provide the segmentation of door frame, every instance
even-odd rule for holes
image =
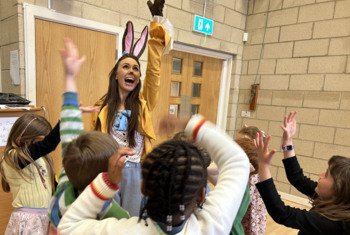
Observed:
[[[221,129],[226,130],[227,118],[228,112],[229,100],[231,81],[231,77],[233,61],[235,55],[221,52],[208,49],[200,47],[192,46],[176,41],[175,41],[173,45],[173,50],[181,51],[182,52],[196,54],[208,57],[211,57],[223,60],[222,65],[222,69],[220,79],[220,84],[218,104],[217,117],[216,121],[216,125],[220,127]]]
[[[25,54],[24,58],[25,62],[25,88],[26,98],[30,100],[35,107],[36,103],[36,65],[35,42],[35,19],[41,19],[52,22],[59,23],[82,28],[86,29],[90,29],[96,31],[116,35],[117,38],[116,43],[117,43],[116,48],[122,48],[122,39],[121,34],[123,36],[124,28],[81,18],[60,13],[56,12],[51,9],[26,3],[23,3],[24,25],[24,48]],[[121,57],[121,50],[117,50],[117,58]]]

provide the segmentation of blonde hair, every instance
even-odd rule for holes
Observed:
[[[329,172],[333,178],[334,182],[333,187],[334,191],[334,195],[331,199],[327,200],[323,200],[322,198],[318,197],[312,201],[313,208],[310,210],[319,213],[329,219],[335,221],[345,221],[350,222],[350,162],[350,158],[345,157],[336,155],[331,157],[328,162],[329,168]]]
[[[75,189],[81,191],[94,180],[99,173],[108,171],[109,158],[118,150],[118,144],[111,135],[97,131],[91,131],[82,134],[67,145],[63,152],[63,166],[68,177]]]
[[[241,138],[243,137],[235,139],[236,143],[242,148],[248,157],[249,159],[249,161],[254,168],[254,171],[250,173],[251,175],[259,173],[258,172],[259,166],[258,161],[258,157],[256,148],[252,139],[248,138]]]
[[[34,164],[38,171],[42,180],[43,180],[42,176],[40,173],[38,165],[32,158],[29,151],[29,146],[35,142],[40,137],[48,135],[52,128],[50,124],[44,117],[34,114],[25,114],[18,118],[13,125],[10,131],[5,149],[4,154],[0,161],[0,171],[2,188],[6,192],[10,192],[10,187],[6,179],[4,171],[2,164],[4,162],[9,166],[13,168],[23,179],[28,180],[32,180],[31,175],[22,171],[21,165],[25,165],[29,162],[30,164]],[[48,155],[43,157],[44,162],[47,166],[52,183],[51,185],[54,186],[53,182],[54,180],[54,173],[52,160]]]
[[[261,130],[255,126],[251,126],[243,125],[245,126],[241,128],[238,132],[239,134],[249,138],[252,139],[256,139],[256,134]]]

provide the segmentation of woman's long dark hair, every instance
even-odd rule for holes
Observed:
[[[127,58],[132,58],[137,62],[140,68],[140,64],[138,58],[130,54],[126,54],[121,57],[113,68],[109,74],[109,85],[107,93],[101,98],[103,101],[100,111],[107,105],[108,105],[107,119],[108,133],[110,133],[115,119],[118,111],[117,109],[121,104],[120,96],[118,86],[118,82],[116,79],[116,75],[118,67],[121,61]],[[133,91],[130,92],[125,101],[125,108],[131,111],[131,115],[128,119],[128,142],[130,147],[134,147],[136,145],[135,140],[135,131],[137,130],[139,122],[138,119],[141,103],[139,99],[139,95],[141,88],[141,79]],[[94,130],[101,130],[101,122],[98,118]]]

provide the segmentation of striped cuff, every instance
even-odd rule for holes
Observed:
[[[65,106],[69,106],[69,105],[78,107],[79,106],[78,101],[78,93],[76,92],[65,92],[63,95],[63,105]]]
[[[187,125],[185,129],[185,132],[187,136],[191,136],[192,140],[195,141],[197,137],[198,133],[200,129],[206,121],[206,119],[201,115],[194,115],[190,120]]]
[[[104,173],[100,173],[90,185],[90,187],[95,196],[104,201],[111,199],[115,194],[119,187],[118,186],[118,185],[111,183],[108,179],[107,175],[104,176]]]

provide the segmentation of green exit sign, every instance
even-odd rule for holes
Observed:
[[[197,32],[202,33],[206,35],[213,35],[213,31],[214,21],[210,19],[204,17],[198,16],[200,15],[195,15],[194,18],[194,23],[193,30]]]

